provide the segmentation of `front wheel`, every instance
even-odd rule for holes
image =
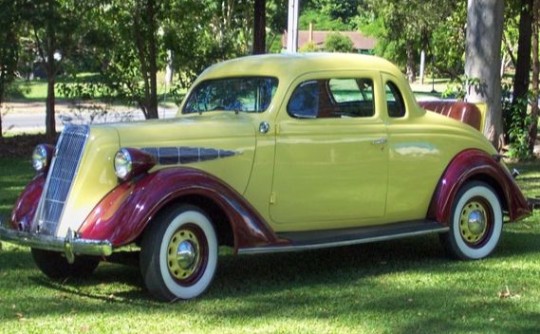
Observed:
[[[179,299],[189,299],[197,297],[207,289],[213,278],[217,267],[218,249],[218,244],[215,230],[210,220],[199,208],[189,205],[185,205],[162,212],[144,234],[141,246],[140,263],[142,275],[147,288],[156,298],[166,301],[173,301]]]
[[[32,248],[31,251],[32,256],[37,266],[44,274],[50,278],[60,280],[68,278],[81,278],[86,277],[92,274],[99,264],[100,260],[96,257],[86,256],[76,256],[74,263],[69,263],[66,258],[62,253],[51,251]]]
[[[483,182],[472,182],[467,184],[458,192],[453,205],[449,231],[441,235],[441,242],[451,256],[464,260],[481,259],[491,254],[497,245],[500,239],[502,230],[503,220],[502,210],[499,198],[493,189]]]

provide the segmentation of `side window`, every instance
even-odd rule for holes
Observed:
[[[327,79],[306,81],[302,83],[295,89],[287,106],[287,110],[290,116],[297,118],[337,118],[360,117],[370,117],[375,114],[373,81],[371,79],[339,78],[341,79]]]
[[[287,110],[290,115],[297,118],[317,118],[319,106],[319,100],[318,85],[317,81],[307,81],[300,84],[295,90],[292,95],[287,107]]]
[[[367,78],[359,79],[347,78],[349,79],[330,79],[328,86],[333,100],[339,109],[338,114],[342,117],[370,117],[375,114],[373,81]]]
[[[397,86],[392,81],[388,81],[385,87],[386,93],[387,109],[389,117],[393,118],[397,118],[404,117],[406,113],[406,110],[403,98]]]

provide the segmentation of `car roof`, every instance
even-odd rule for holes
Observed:
[[[268,54],[242,57],[218,63],[210,67],[202,73],[199,79],[202,80],[223,77],[250,75],[255,75],[274,76],[279,78],[290,77],[297,77],[305,73],[324,70],[362,70],[364,69],[386,71],[395,75],[402,75],[398,68],[387,60],[378,57],[366,55],[345,53],[283,53],[281,54]]]

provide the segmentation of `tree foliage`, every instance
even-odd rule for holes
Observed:
[[[441,66],[441,71],[457,76],[457,68],[462,68],[464,25],[464,9],[462,2],[449,2],[441,0],[429,1],[387,0],[364,0],[360,5],[360,15],[357,20],[360,30],[365,33],[376,37],[378,41],[375,52],[379,55],[392,60],[406,68],[407,75],[410,81],[415,81],[416,65],[421,50],[425,50]]]
[[[55,86],[57,77],[61,70],[63,62],[71,56],[77,47],[81,19],[78,0],[20,0],[20,11],[22,27],[25,31],[31,46],[27,51],[31,52],[36,64],[45,73],[47,80],[47,93],[45,125],[47,135],[52,137],[56,134],[55,115]]]
[[[49,86],[46,113],[47,133],[55,133],[54,122],[55,88],[58,75],[77,74],[83,71],[99,73],[100,80],[82,83],[77,87],[64,87],[64,92],[89,98],[106,96],[136,105],[148,117],[157,117],[159,73],[167,67],[175,73],[174,93],[188,86],[206,66],[226,59],[249,54],[256,48],[261,52],[254,39],[255,13],[261,13],[264,2],[267,50],[277,51],[281,49],[279,38],[286,27],[287,0],[86,0],[0,0],[0,15],[3,25],[0,35],[0,55],[1,61],[0,102],[6,87],[13,78],[13,64],[18,58],[17,71],[24,75],[33,71],[38,66],[45,75]],[[405,69],[410,79],[414,80],[421,51],[426,51],[429,71],[453,79],[463,77],[467,8],[465,1],[385,0],[301,0],[300,28],[306,29],[312,22],[317,30],[358,30],[377,38],[376,53],[392,60]],[[530,55],[525,51],[519,51],[530,38],[519,28],[525,14],[530,14],[529,9],[523,12],[523,3],[536,3],[540,0],[506,0],[502,66],[514,65],[519,77],[527,79],[530,69],[519,64]],[[338,35],[331,35],[326,46],[327,50],[349,51],[348,42]],[[524,128],[527,112],[522,111],[519,117],[510,116]],[[531,126],[529,133],[529,144],[534,131]]]
[[[176,73],[176,88],[186,87],[207,66],[218,61],[251,53],[253,45],[254,1],[178,0],[130,0],[126,1],[104,0],[94,0],[93,5],[86,9],[88,28],[83,37],[83,43],[94,60],[89,63],[97,64],[103,81],[98,91],[128,101],[134,102],[142,111],[146,118],[158,118],[157,107],[158,102],[157,73],[167,66]],[[271,15],[283,12],[283,0],[275,1],[266,0],[266,8]],[[272,31],[282,29],[283,20],[268,20]],[[73,93],[81,89],[65,89]]]

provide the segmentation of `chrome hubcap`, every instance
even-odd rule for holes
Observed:
[[[179,280],[185,280],[195,273],[200,263],[200,247],[199,242],[195,234],[191,230],[185,229],[180,229],[172,237],[169,243],[167,257],[168,269],[173,277]]]
[[[479,202],[473,201],[466,204],[462,211],[460,218],[460,232],[463,239],[467,242],[471,244],[475,244],[482,241],[487,233],[488,227],[487,219],[488,215],[484,206]]]
[[[192,266],[196,258],[196,255],[195,250],[191,242],[187,241],[183,241],[178,245],[177,254],[177,259],[179,266],[183,269],[187,269]]]

